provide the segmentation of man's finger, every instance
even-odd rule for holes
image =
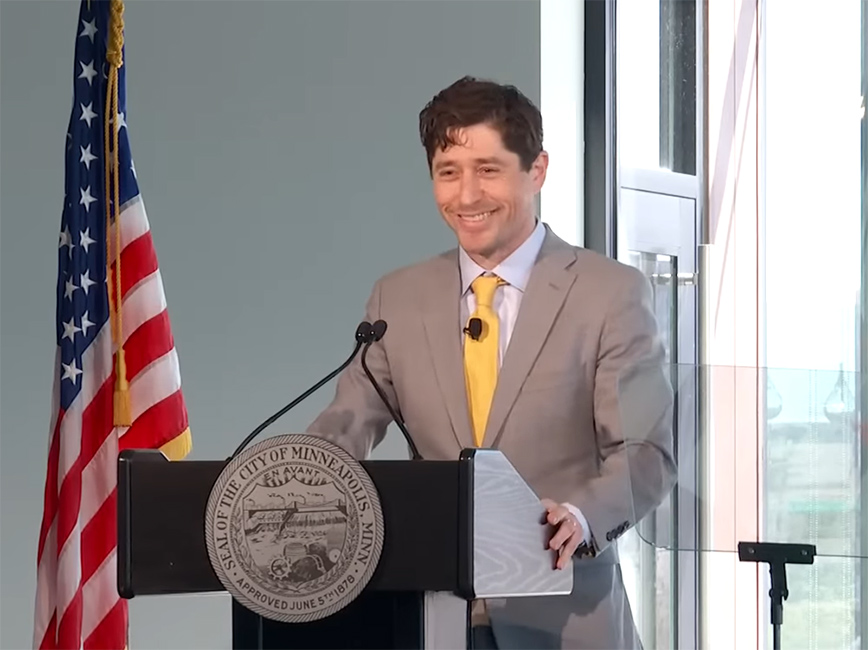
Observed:
[[[557,525],[567,518],[570,514],[568,509],[561,505],[555,505],[548,513],[548,522],[553,525]]]
[[[540,500],[542,504],[546,510],[541,516],[540,523],[544,524],[548,523],[551,524],[550,518],[551,516],[551,512],[558,507],[558,504],[550,499],[544,498]]]
[[[557,549],[564,545],[577,531],[577,526],[573,523],[572,519],[565,519],[560,525],[558,529],[551,539],[550,546],[553,549]]]
[[[578,532],[570,537],[566,544],[561,548],[557,564],[558,568],[563,569],[568,565],[578,546],[580,537]]]

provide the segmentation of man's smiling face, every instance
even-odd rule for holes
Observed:
[[[499,131],[487,124],[479,124],[455,130],[454,139],[456,144],[435,152],[432,161],[432,174],[434,197],[441,215],[456,235],[461,246],[478,265],[490,270],[511,254],[532,233],[535,223],[534,199],[544,183],[548,159],[545,152],[541,153],[527,171],[523,169],[519,156],[505,147]]]

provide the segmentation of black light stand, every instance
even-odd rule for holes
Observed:
[[[812,564],[816,553],[816,545],[761,542],[739,542],[738,547],[739,560],[745,562],[761,562],[769,564],[771,583],[769,594],[771,601],[771,622],[773,629],[773,650],[781,650],[781,632],[783,603],[788,597],[788,592],[786,572],[786,564]]]

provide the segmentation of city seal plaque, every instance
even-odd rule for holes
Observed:
[[[322,619],[342,609],[361,593],[377,566],[383,545],[384,527],[378,492],[364,468],[347,452],[329,441],[310,435],[293,434],[272,437],[244,450],[224,467],[210,493],[205,519],[206,545],[212,567],[227,591],[245,607],[267,618],[290,624]]]

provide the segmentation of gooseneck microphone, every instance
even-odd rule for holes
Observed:
[[[350,356],[340,366],[265,421],[249,434],[227,460],[227,462],[234,458],[260,433],[279,418],[329,381],[338,374],[350,364],[364,344],[369,345],[374,335],[374,330],[370,322],[364,321],[358,325],[355,334],[356,344]]]
[[[386,322],[382,320],[377,320],[371,327],[371,336],[369,340],[365,342],[361,357],[361,364],[364,371],[382,401],[402,433],[411,451],[412,460],[421,460],[421,456],[418,451],[403,421],[392,406],[368,367],[366,361],[366,357],[369,349],[372,344],[381,340],[384,335],[387,328]]]
[[[468,325],[463,329],[464,333],[469,335],[473,340],[479,340],[482,333],[483,324],[481,318],[474,317],[469,320]]]

